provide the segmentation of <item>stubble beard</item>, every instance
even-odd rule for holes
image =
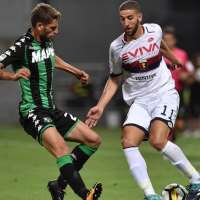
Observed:
[[[139,27],[140,22],[139,21],[138,19],[134,29],[130,32],[126,32],[125,34],[130,37],[133,37],[137,31]]]
[[[42,42],[48,41],[48,39],[45,34],[46,33],[41,33],[40,36],[41,43]]]

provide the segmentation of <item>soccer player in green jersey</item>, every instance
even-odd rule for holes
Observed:
[[[19,106],[20,122],[26,132],[39,142],[43,146],[56,158],[58,166],[60,170],[60,175],[56,181],[49,181],[48,186],[53,200],[64,200],[64,189],[68,183],[74,192],[82,199],[87,200],[97,200],[100,196],[103,187],[98,183],[90,190],[86,187],[78,171],[82,168],[84,164],[97,149],[101,142],[101,138],[91,129],[76,117],[66,112],[59,110],[54,103],[52,85],[52,81],[55,68],[71,73],[75,76],[84,84],[88,83],[89,75],[85,72],[65,62],[55,54],[52,41],[58,32],[58,25],[61,13],[48,4],[40,3],[32,10],[31,20],[32,26],[27,33],[22,36],[6,51],[0,57],[0,79],[9,80],[19,80],[22,92],[22,99]],[[81,143],[72,150],[72,153],[64,140],[77,141]],[[5,66],[12,64],[15,73],[5,71]]]

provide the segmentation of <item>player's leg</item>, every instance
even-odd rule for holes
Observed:
[[[178,101],[177,94],[171,94],[173,95],[168,95],[164,97],[160,100],[160,104],[156,104],[158,105],[152,114],[154,118],[151,123],[150,130],[150,141],[151,145],[162,153],[165,157],[169,159],[169,161],[186,175],[189,179],[191,184],[194,185],[193,189],[196,188],[198,192],[200,189],[200,176],[197,170],[193,167],[191,163],[186,157],[181,149],[175,144],[170,141],[168,141],[168,136],[170,129],[174,126],[178,109],[177,111],[178,105]]]
[[[150,118],[147,111],[141,105],[134,103],[131,107],[127,116],[127,118],[125,122],[124,122],[122,134],[122,144],[124,151],[125,156],[128,162],[129,168],[131,172],[132,175],[141,189],[144,191],[144,194],[148,200],[153,199],[160,199],[160,197],[156,194],[152,185],[148,174],[147,169],[146,163],[142,155],[139,150],[139,146],[145,137],[145,134],[147,134],[148,126],[149,126]]]
[[[92,155],[95,153],[101,143],[101,139],[99,135],[94,131],[89,128],[89,127],[72,115],[65,112],[59,111],[61,110],[56,110],[54,113],[56,126],[59,131],[64,138],[65,140],[74,141],[79,143],[81,144],[74,148],[72,152],[72,156],[74,159],[75,169],[80,170],[84,164],[90,157]]]
[[[50,114],[49,110],[45,109],[34,109],[30,111],[29,112],[27,116],[22,116],[24,115],[20,114],[20,122],[25,131],[35,139],[41,144],[42,140],[42,139],[40,136],[42,135],[43,131],[49,127],[55,127],[55,126],[51,117]],[[51,191],[52,199],[55,200],[63,200],[65,192],[61,189],[59,188],[57,184],[55,184],[52,189]]]
[[[67,135],[66,139],[73,141],[79,142],[80,144],[74,148],[72,152],[72,156],[74,160],[75,166],[77,170],[80,170],[88,159],[96,152],[101,143],[101,139],[99,135],[94,131],[92,130],[86,125],[82,122],[80,121],[77,125],[72,132]]]
[[[59,111],[61,110],[55,110],[53,114],[56,125],[56,126],[64,139],[68,140],[73,141],[81,143],[75,147],[71,153],[75,169],[78,171],[82,168],[85,163],[90,157],[90,156],[94,154],[98,148],[101,142],[101,139],[98,134],[97,134],[86,126],[85,124],[72,115],[65,112]],[[68,183],[61,173],[60,175],[56,181],[49,181],[48,185],[50,192],[55,191],[55,188],[57,188],[57,184],[62,190],[64,190]],[[100,184],[99,184],[95,186],[96,190],[95,198],[97,198],[101,191]]]
[[[74,166],[72,157],[71,157],[69,149],[66,144],[64,140],[55,127],[50,127],[43,132],[42,137],[42,143],[47,150],[57,159],[57,164],[60,170],[60,172],[76,194],[83,199],[86,199],[87,195],[89,191],[86,187],[79,173],[76,171]]]
[[[151,124],[150,135],[150,142],[153,147],[162,152],[163,155],[175,166],[186,175],[189,179],[191,184],[189,185],[190,196],[187,197],[187,200],[195,200],[197,193],[200,195],[200,176],[198,172],[187,158],[183,152],[180,147],[170,141],[167,140],[168,135],[169,131],[170,130],[166,124],[161,121],[157,120],[156,120]]]
[[[80,143],[80,144],[75,147],[72,151],[71,154],[74,162],[74,166],[77,171],[79,171],[84,165],[87,161],[97,150],[101,142],[101,139],[99,135],[95,132],[86,126],[83,122],[79,121],[72,131],[65,136],[66,141],[67,140],[74,141]],[[62,189],[65,189],[67,185],[67,183],[63,176],[61,175],[60,175],[57,180],[57,181],[59,185]]]
[[[51,115],[50,111],[46,109],[34,109],[29,112],[27,116],[23,117],[22,114],[20,120],[21,124],[27,133],[31,135],[34,139],[37,139],[40,143],[40,144],[44,145],[49,152],[57,158],[57,162],[61,172],[72,188],[77,194],[85,199],[88,192],[87,188],[85,188],[85,186],[80,176],[76,170],[74,168],[73,164],[73,160],[71,156],[63,138],[60,134],[55,127],[55,125]],[[58,200],[62,200],[64,198],[64,194],[62,190],[60,190],[59,193]]]
[[[173,142],[174,142],[176,138],[175,133],[176,135],[176,128],[172,128],[174,129],[171,129],[169,135],[168,136],[168,140],[172,141]]]

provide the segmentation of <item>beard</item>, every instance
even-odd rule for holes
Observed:
[[[134,36],[138,29],[140,23],[138,19],[134,29],[128,32],[125,32],[127,36]]]
[[[44,29],[44,31],[40,33],[40,38],[41,42],[46,42],[50,40],[53,41],[54,37],[50,37],[49,34],[48,30]]]
[[[48,41],[49,40],[44,32],[40,34],[40,39],[42,43]]]

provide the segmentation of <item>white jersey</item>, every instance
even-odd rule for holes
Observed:
[[[170,72],[167,67],[162,57],[160,50],[160,46],[162,38],[162,31],[159,25],[155,24],[143,24],[144,34],[140,37],[127,43],[124,37],[124,34],[121,35],[111,43],[109,55],[109,62],[110,72],[111,76],[115,76],[122,74],[124,70],[128,72],[123,84],[122,88],[123,92],[123,97],[126,103],[130,105],[137,99],[143,99],[150,96],[157,96],[161,95],[167,91],[175,89],[175,85]]]

